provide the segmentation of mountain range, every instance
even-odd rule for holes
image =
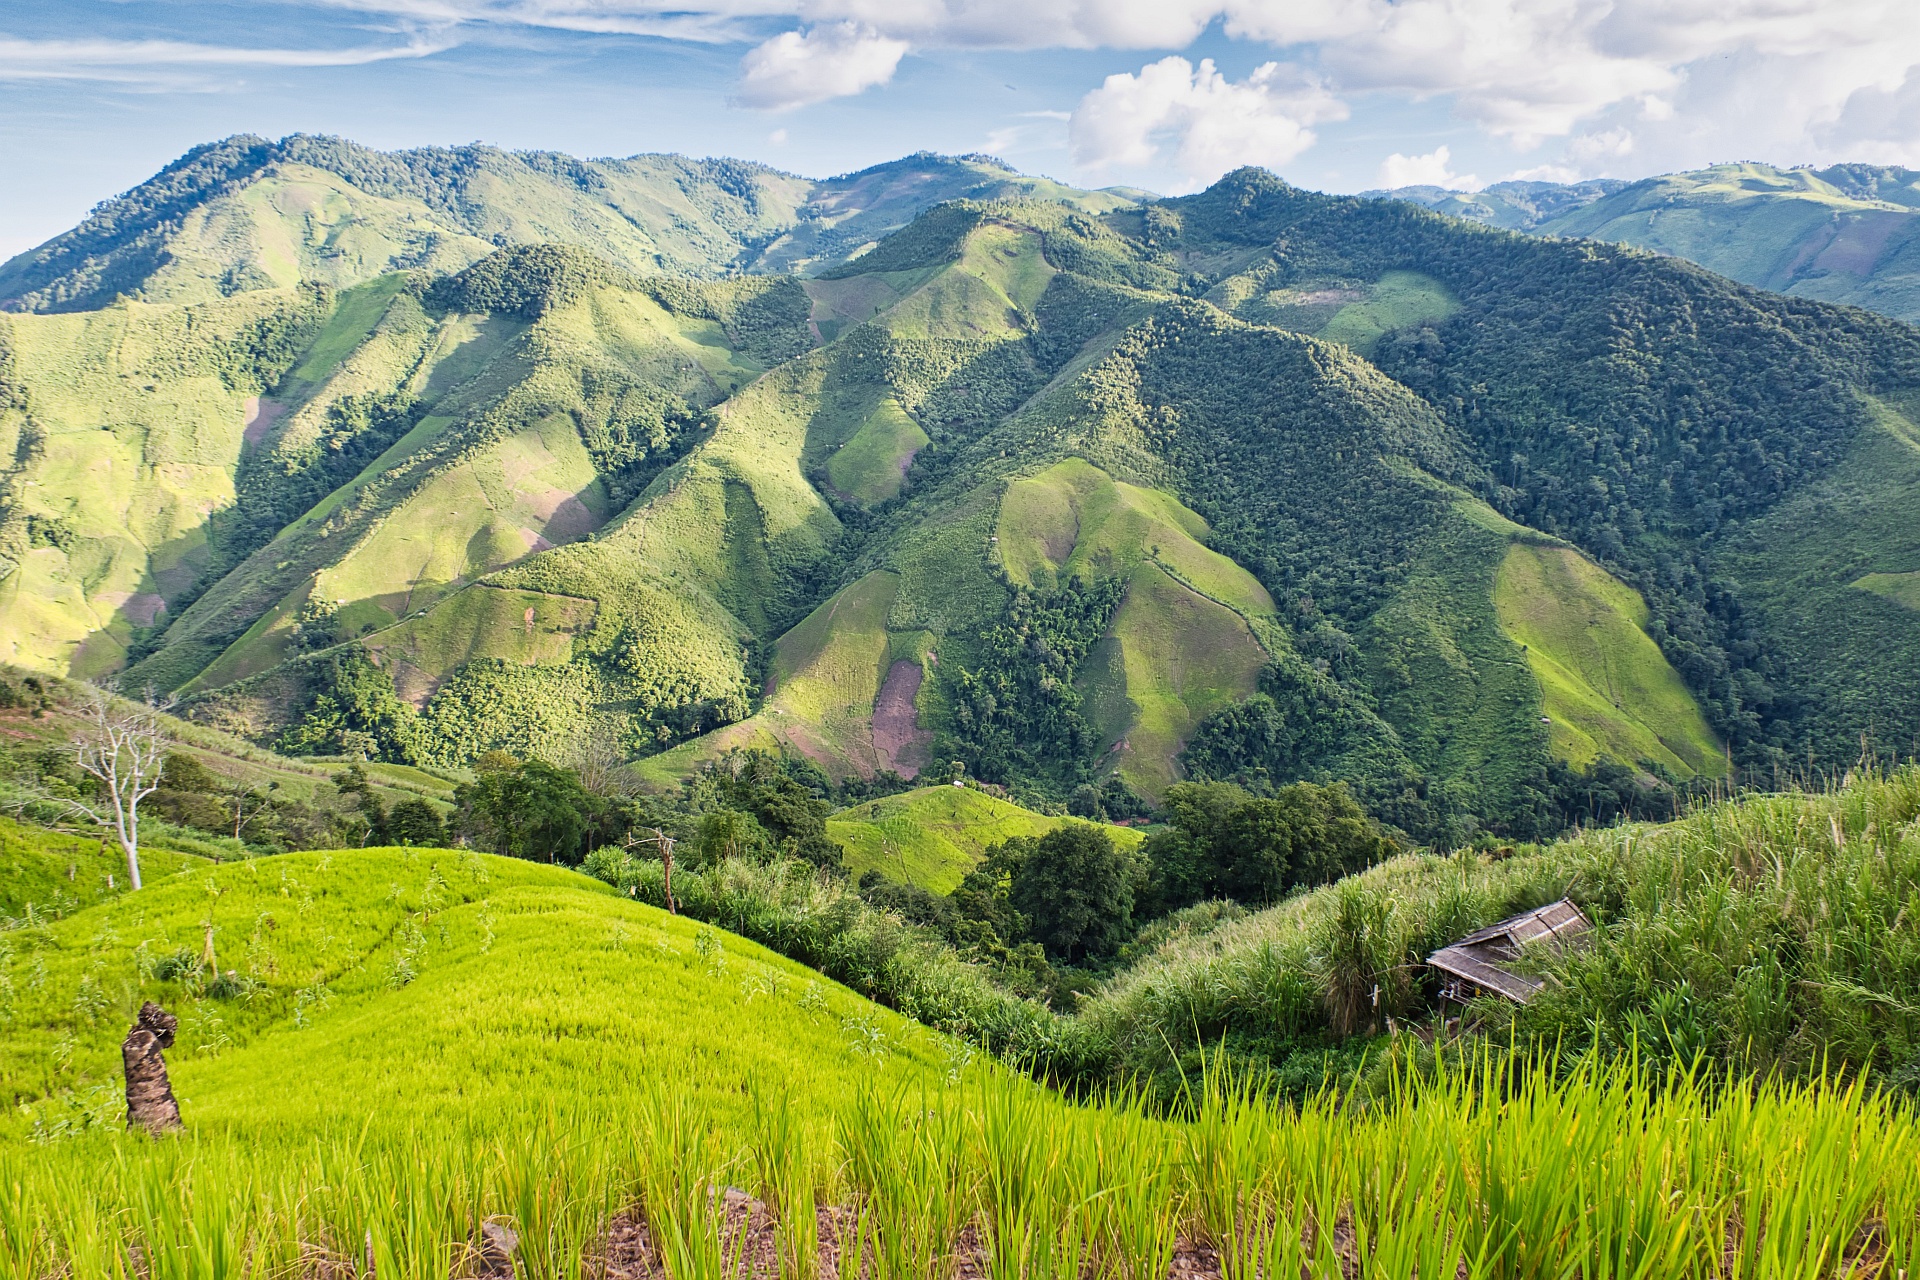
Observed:
[[[1786,169],[1758,163],[1736,163],[1629,183],[1604,179],[1565,184],[1526,181],[1497,183],[1475,193],[1423,186],[1367,194],[1410,200],[1449,214],[1513,230],[1614,241],[1688,259],[1742,282],[1793,295],[1864,307],[1913,322],[1920,316],[1920,171],[1858,164]]]
[[[1188,198],[1072,189],[978,158],[919,156],[821,183],[733,162],[654,157],[592,162],[474,148],[390,153],[303,137],[204,146],[59,238],[0,267],[0,659],[170,696],[186,714],[287,750],[461,767],[491,749],[558,759],[608,741],[660,787],[738,746],[797,752],[834,778],[966,771],[1030,798],[1142,811],[1182,777],[1346,780],[1382,819],[1424,839],[1545,832],[1574,819],[1596,784],[1655,792],[1753,770],[1850,764],[1867,745],[1904,750],[1920,717],[1920,331],[1875,313],[1749,287],[1675,257],[1596,241],[1524,234],[1394,201],[1317,195],[1245,169]],[[1538,232],[1633,195],[1627,186],[1572,208],[1534,191]]]

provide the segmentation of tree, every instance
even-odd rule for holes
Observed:
[[[482,772],[475,782],[455,789],[462,827],[501,855],[575,865],[584,857],[583,844],[596,808],[596,799],[583,788],[573,771],[531,759],[508,770]]]
[[[401,845],[408,846],[431,847],[441,845],[445,839],[444,826],[437,811],[423,799],[407,798],[396,802],[386,815],[386,838]]]
[[[84,812],[97,824],[111,827],[127,860],[130,882],[135,891],[142,887],[139,857],[138,805],[160,787],[170,737],[160,719],[160,709],[150,704],[117,703],[104,691],[90,689],[83,712],[85,725],[74,741],[76,765],[100,782],[106,813],[94,806],[82,806]]]
[[[707,814],[702,818],[696,845],[696,865],[703,868],[738,859],[764,861],[773,855],[774,845],[768,833],[752,814],[732,809],[720,809]]]
[[[1171,826],[1150,838],[1145,850],[1151,869],[1146,901],[1156,913],[1172,910],[1209,897],[1228,897],[1247,905],[1272,902],[1296,886],[1326,883],[1363,869],[1398,849],[1341,784],[1325,786],[1302,782],[1282,787],[1270,796],[1256,797],[1236,785],[1217,783],[1181,783],[1169,788],[1165,802]]]
[[[1049,956],[1068,963],[1111,956],[1131,934],[1133,897],[1131,859],[1114,845],[1104,828],[1071,821],[1034,840],[1011,877],[1009,903],[1026,918],[1028,934],[1045,948]]]

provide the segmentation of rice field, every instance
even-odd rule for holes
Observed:
[[[1487,1060],[1399,1086],[1364,1109],[1325,1095],[1296,1109],[1276,1109],[1218,1077],[1199,1079],[1181,1116],[1157,1119],[1116,1096],[1103,1106],[1070,1106],[999,1067],[978,1064],[914,1083],[868,1082],[833,1100],[749,1087],[727,1107],[658,1074],[620,1111],[549,1096],[508,1119],[476,1111],[455,1124],[412,1125],[400,1117],[259,1143],[208,1130],[162,1141],[103,1134],[54,1146],[13,1146],[0,1153],[0,1266],[7,1276],[205,1280],[228,1277],[666,1276],[669,1280],[851,1276],[892,1277],[1268,1277],[1891,1277],[1913,1274],[1920,1193],[1920,1137],[1911,1105],[1855,1086],[1718,1084],[1584,1061],[1560,1073]]]

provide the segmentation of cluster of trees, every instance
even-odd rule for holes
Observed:
[[[656,849],[660,835],[676,842],[680,864],[697,869],[736,859],[762,862],[791,858],[834,871],[841,867],[840,849],[826,834],[826,817],[834,809],[832,784],[809,763],[761,751],[734,751],[694,773],[678,797],[641,797],[621,770],[593,760],[573,768],[535,759],[521,761],[503,752],[489,752],[475,763],[476,780],[456,788],[449,830],[457,839],[502,855],[580,866],[594,850],[611,847]]]
[[[1058,994],[1079,989],[1126,958],[1126,947],[1152,922],[1203,900],[1225,900],[1255,908],[1271,904],[1299,888],[1330,882],[1396,853],[1399,847],[1341,785],[1292,784],[1262,796],[1230,783],[1180,783],[1168,790],[1164,827],[1135,852],[1117,846],[1105,828],[1089,823],[1067,823],[1039,837],[1016,838],[994,846],[951,894],[942,896],[868,872],[859,883],[863,898],[935,931],[964,954],[989,965],[1017,992]]]
[[[976,777],[999,784],[1021,781],[1065,794],[1088,779],[1098,737],[1084,718],[1075,678],[1127,592],[1124,578],[1102,578],[1091,581],[1072,579],[1055,591],[1015,590],[1004,617],[982,638],[980,662],[951,678],[953,734],[938,745],[942,754],[963,760]]]
[[[1146,900],[1157,915],[1206,899],[1225,898],[1250,906],[1273,902],[1297,887],[1324,884],[1363,869],[1400,850],[1341,784],[1295,783],[1260,796],[1230,782],[1188,782],[1169,787],[1165,803],[1168,826],[1147,840],[1145,851],[1150,868]]]

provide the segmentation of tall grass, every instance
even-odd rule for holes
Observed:
[[[1276,1105],[1218,1071],[1197,1082],[1181,1115],[1156,1119],[1121,1101],[1074,1106],[998,1067],[978,1068],[952,1088],[859,1090],[838,1104],[834,1139],[768,1100],[744,1115],[662,1082],[631,1112],[557,1111],[498,1124],[328,1134],[303,1142],[242,1142],[208,1132],[162,1141],[99,1134],[50,1148],[0,1150],[0,1261],[7,1277],[197,1279],[310,1275],[447,1278],[473,1273],[484,1221],[507,1223],[520,1237],[519,1274],[537,1280],[595,1275],[614,1216],[639,1211],[671,1280],[717,1280],[742,1274],[741,1226],[721,1195],[730,1178],[758,1176],[780,1221],[798,1217],[817,1190],[857,1212],[856,1247],[870,1277],[950,1277],[967,1250],[984,1275],[1011,1280],[1165,1277],[1177,1246],[1216,1250],[1225,1280],[1287,1275],[1329,1276],[1748,1280],[1910,1276],[1920,1257],[1914,1186],[1920,1169],[1920,1125],[1910,1103],[1859,1084],[1711,1082],[1694,1073],[1589,1057],[1571,1066],[1489,1056],[1451,1059],[1358,1108],[1326,1093],[1299,1106]],[[805,1237],[793,1234],[778,1251],[781,1280],[812,1273]]]

